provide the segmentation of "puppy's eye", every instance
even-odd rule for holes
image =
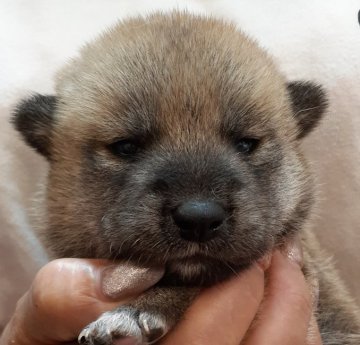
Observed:
[[[125,139],[126,140],[120,140],[113,143],[109,145],[108,146],[109,151],[113,154],[124,158],[130,158],[137,154],[140,148],[138,144],[134,141]]]
[[[242,138],[235,142],[235,146],[238,152],[248,155],[252,153],[257,147],[259,143],[260,140],[258,139],[252,138],[248,138],[244,137],[246,138]]]

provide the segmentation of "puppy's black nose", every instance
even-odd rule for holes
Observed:
[[[177,207],[173,213],[173,218],[180,230],[181,237],[189,241],[198,242],[204,242],[214,238],[217,234],[218,227],[225,221],[226,213],[223,207],[214,201],[187,201]]]

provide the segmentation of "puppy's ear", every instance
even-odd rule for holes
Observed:
[[[326,109],[328,104],[326,94],[322,87],[311,82],[296,81],[287,84],[287,87],[292,105],[294,117],[295,117],[298,124],[299,130],[298,139],[305,137],[318,124]]]
[[[12,122],[15,128],[20,132],[27,143],[34,148],[41,154],[50,160],[50,142],[52,129],[54,121],[54,117],[57,101],[55,96],[36,94],[30,98],[22,100],[16,107],[13,113]]]

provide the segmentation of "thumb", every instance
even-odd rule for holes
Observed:
[[[102,313],[109,310],[134,298],[160,280],[163,274],[163,269],[154,270],[132,266],[128,264],[118,264],[105,260],[75,259],[60,259],[51,262],[42,268],[36,276],[30,289],[18,302],[14,316],[6,328],[1,339],[0,344],[5,345],[13,343],[21,345],[44,344],[54,344],[71,341],[77,337],[82,328],[95,319]]]

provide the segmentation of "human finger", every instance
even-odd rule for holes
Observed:
[[[269,271],[269,279],[265,298],[260,310],[257,318],[249,333],[245,345],[270,345],[274,344],[291,345],[305,345],[312,311],[312,297],[298,261],[290,258],[279,251],[275,251]]]
[[[236,277],[226,282],[203,291],[189,308],[183,319],[167,337],[161,344],[166,345],[194,344],[199,345],[237,345],[243,337],[256,314],[258,308],[263,297],[264,285],[264,272],[262,268],[256,264],[249,269],[241,273]]]
[[[60,259],[51,262],[42,268],[35,277],[31,288],[19,301],[13,317],[6,328],[1,339],[1,345],[7,345],[13,343],[24,345],[41,344],[51,344],[70,341],[76,338],[83,327],[97,318],[100,314],[128,301],[136,297],[158,281],[163,275],[163,269],[151,269],[141,268],[127,264],[115,264],[106,260],[74,259]]]

